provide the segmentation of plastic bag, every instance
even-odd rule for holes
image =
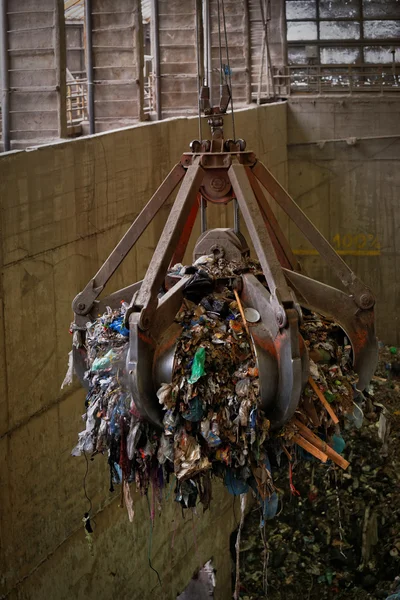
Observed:
[[[204,420],[201,424],[201,433],[204,438],[207,442],[210,447],[218,447],[222,442],[218,434],[211,430],[210,425],[210,421],[208,420]]]
[[[114,320],[109,326],[110,329],[126,337],[130,336],[129,335],[129,330],[125,327],[124,322],[124,318],[125,317],[121,316],[114,319]]]
[[[164,404],[167,408],[171,408],[173,404],[172,399],[172,386],[171,384],[163,383],[157,392],[157,396],[160,404]]]
[[[178,417],[178,416],[173,414],[173,410],[167,410],[164,416],[163,421],[164,428],[166,436],[167,435],[174,435],[177,423]]]
[[[245,397],[248,396],[250,390],[251,384],[251,380],[248,378],[243,378],[245,379],[240,379],[236,384],[235,391],[237,395],[241,397]]]
[[[249,399],[243,399],[241,403],[239,409],[239,416],[240,424],[241,426],[246,427],[248,423],[250,409],[251,407],[251,400]]]
[[[161,465],[165,463],[167,459],[172,462],[174,461],[174,451],[172,442],[170,436],[167,437],[163,432],[160,441],[160,443],[157,454],[157,459]]]
[[[127,437],[127,452],[129,460],[133,459],[136,446],[140,438],[141,432],[141,422],[137,421],[132,417],[129,433]]]
[[[240,495],[248,492],[249,488],[248,484],[242,480],[237,478],[233,470],[228,468],[225,475],[224,483],[227,488],[229,493],[233,495]]]
[[[73,380],[74,367],[73,362],[73,353],[71,350],[68,355],[68,368],[65,377],[61,386],[61,389],[71,384]]]
[[[279,499],[277,493],[273,492],[271,496],[262,501],[262,509],[263,519],[268,520],[272,519],[276,516],[278,508],[279,503]]]
[[[110,368],[112,363],[117,357],[115,351],[111,349],[102,357],[99,357],[94,360],[92,364],[91,370],[94,371],[99,371],[104,370]]]
[[[206,352],[205,347],[201,347],[197,349],[194,357],[192,366],[191,375],[188,381],[191,385],[195,383],[205,374],[205,367],[204,369]]]
[[[209,295],[213,292],[214,288],[214,280],[204,271],[200,270],[193,275],[191,277],[185,285],[183,289],[183,296],[194,303],[198,304],[202,298]]]
[[[201,300],[200,304],[206,311],[211,312],[217,314],[220,318],[225,319],[229,313],[229,306],[227,302],[223,300],[216,299],[212,297],[206,297]]]
[[[334,434],[332,438],[333,445],[333,449],[339,454],[341,455],[345,449],[346,443],[342,436],[335,434]]]
[[[196,397],[189,402],[187,411],[182,413],[182,417],[187,420],[192,422],[196,422],[201,420],[203,415],[203,407],[200,398]]]

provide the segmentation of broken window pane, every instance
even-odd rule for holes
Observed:
[[[372,39],[385,38],[390,39],[400,37],[400,21],[390,20],[379,21],[377,20],[372,21],[364,21],[364,37]]]
[[[360,61],[360,48],[354,47],[340,47],[342,48],[336,47],[337,48],[329,47],[323,47],[320,51],[321,60],[321,64],[354,64]]]
[[[377,46],[364,46],[364,62],[371,64],[391,64],[393,61],[393,53],[391,52],[389,47]],[[400,47],[395,47],[395,61],[400,63]]]
[[[317,40],[317,26],[315,22],[311,22],[291,21],[293,22],[287,21],[287,41],[304,40]]]
[[[290,47],[292,48],[288,48],[288,61],[289,65],[292,65],[307,64],[308,61],[306,55],[305,51],[305,47],[295,47],[297,48]]]
[[[359,17],[359,0],[320,0],[319,5],[319,10],[320,18],[355,18]]]
[[[320,39],[360,39],[360,26],[359,22],[333,21],[320,21]]]
[[[400,0],[363,0],[363,11],[364,17],[368,18],[375,17],[397,17],[400,13]]]
[[[286,17],[288,20],[293,19],[316,18],[316,5],[315,0],[309,1],[298,0],[296,1],[286,1]]]
[[[318,61],[318,48],[315,46],[303,46],[299,47],[290,47],[288,50],[288,59],[289,65],[296,65],[307,64]]]

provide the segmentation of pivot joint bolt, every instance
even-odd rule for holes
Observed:
[[[286,315],[285,311],[281,308],[278,308],[276,313],[276,317],[277,323],[280,328],[285,326],[286,322]]]
[[[371,308],[374,304],[374,298],[371,293],[367,292],[361,295],[360,300],[360,307],[364,309],[366,309]]]

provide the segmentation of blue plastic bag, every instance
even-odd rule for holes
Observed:
[[[110,329],[126,337],[130,336],[129,335],[129,331],[124,325],[124,318],[125,317],[121,316],[113,320],[111,324],[109,326]]]
[[[227,488],[229,493],[236,496],[248,492],[249,488],[248,484],[244,481],[237,478],[233,470],[228,468],[225,475],[224,483]]]

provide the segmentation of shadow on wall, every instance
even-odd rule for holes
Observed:
[[[195,574],[184,592],[177,597],[177,600],[209,600],[210,598],[214,598],[214,590],[216,581],[215,578],[215,571],[211,561],[211,559]]]

